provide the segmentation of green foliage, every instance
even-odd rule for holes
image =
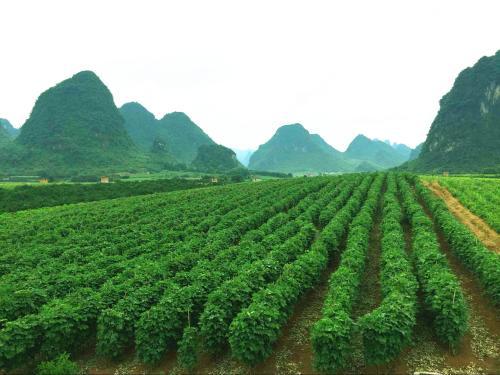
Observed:
[[[486,292],[489,296],[495,305],[500,305],[500,255],[491,251],[485,247],[477,237],[469,231],[467,227],[458,221],[449,211],[446,205],[442,200],[435,196],[414,177],[417,192],[432,212],[437,224],[443,232],[445,237],[451,248],[463,264],[478,278]]]
[[[329,282],[329,289],[324,303],[322,318],[314,324],[311,333],[311,337],[314,354],[314,364],[317,369],[324,372],[334,373],[343,368],[346,364],[352,350],[352,337],[354,325],[350,315],[359,292],[359,288],[364,269],[371,229],[373,224],[374,216],[380,193],[385,177],[384,175],[378,175],[367,194],[366,200],[358,199],[357,206],[353,213],[354,218],[349,228],[346,247],[341,256],[340,264],[337,269],[331,276]]]
[[[397,357],[404,348],[410,343],[413,329],[416,322],[417,299],[416,295],[417,287],[417,281],[413,274],[412,267],[404,252],[405,244],[403,229],[400,223],[402,219],[402,212],[396,196],[397,188],[394,174],[389,174],[387,180],[387,190],[384,196],[384,205],[382,222],[381,257],[381,272],[380,276],[383,299],[379,306],[374,310],[360,318],[359,323],[363,339],[365,358],[368,364],[379,364],[388,362]]]
[[[196,328],[192,327],[187,327],[184,331],[182,338],[179,345],[177,358],[180,365],[190,371],[194,369],[198,361],[199,340],[198,336],[198,332]]]
[[[38,366],[37,371],[37,375],[76,375],[80,373],[78,365],[70,360],[68,353],[63,353],[53,360],[45,362],[43,362]]]
[[[317,183],[307,184],[300,189],[293,189],[281,192],[282,198],[267,196],[262,198],[248,211],[242,219],[233,224],[233,231],[222,231],[220,236],[204,250],[201,259],[206,260],[193,267],[190,271],[176,276],[172,281],[174,287],[167,289],[158,303],[142,314],[136,325],[136,347],[139,358],[146,363],[154,363],[181,338],[182,332],[189,322],[188,315],[192,323],[197,322],[210,293],[223,282],[235,276],[243,266],[263,257],[267,250],[261,246],[256,246],[264,237],[260,235],[253,235],[248,241],[242,241],[239,245],[235,246],[239,236],[235,233],[244,233],[259,228],[263,228],[268,236],[276,229],[266,223],[283,210],[291,208],[313,191],[325,186]],[[305,248],[314,236],[314,229],[310,226],[304,226],[298,238],[294,238],[293,248]],[[286,261],[287,255],[282,253],[281,257]],[[284,241],[286,237],[280,237],[279,241]]]
[[[227,281],[210,294],[200,319],[200,328],[206,348],[212,352],[217,352],[227,344],[230,323],[239,311],[250,304],[254,293],[264,288],[280,276],[286,263],[294,260],[310,246],[315,232],[310,225],[318,220],[321,210],[333,212],[331,216],[343,205],[359,180],[358,178],[351,178],[347,186],[342,182],[338,184],[334,181],[316,194],[311,195],[304,199],[288,213],[288,217],[293,220],[283,227],[283,231],[275,232],[276,238],[264,240],[273,246],[264,258],[251,263],[235,277]],[[289,240],[282,242],[281,238]],[[298,212],[301,213],[294,219]],[[344,191],[348,192],[343,196]],[[302,227],[303,229],[296,233]]]
[[[0,300],[0,319],[4,327],[0,331],[0,366],[5,369],[25,362],[39,352],[49,357],[75,348],[89,335],[95,334],[95,325],[112,319],[98,319],[101,313],[112,307],[121,320],[110,326],[109,336],[102,342],[132,344],[131,327],[134,335],[135,318],[160,296],[163,289],[155,290],[162,280],[178,275],[175,280],[180,284],[186,281],[185,273],[201,261],[217,254],[219,250],[227,248],[227,253],[222,253],[213,268],[227,264],[228,272],[239,269],[242,264],[234,265],[228,257],[239,255],[238,247],[231,246],[250,230],[275,214],[294,205],[310,192],[325,185],[329,179],[298,179],[185,191],[60,207],[19,212],[14,215],[4,215],[0,236],[3,251],[0,255],[0,272],[6,298]],[[240,263],[249,258],[250,250],[241,253]],[[254,205],[263,196],[262,205]],[[19,246],[30,250],[18,252]],[[201,278],[198,285],[203,286],[205,279]],[[26,290],[30,293],[17,293]]]
[[[418,280],[423,293],[425,306],[433,316],[436,335],[442,342],[449,345],[453,350],[457,348],[462,337],[468,329],[468,309],[458,280],[451,270],[445,257],[441,252],[432,221],[427,216],[412,191],[411,187],[403,176],[398,176],[398,183],[402,196],[404,209],[412,225],[412,251]]]
[[[232,150],[221,145],[214,145],[201,145],[198,149],[197,154],[191,165],[198,170],[210,172],[222,172],[240,168],[245,169],[236,158],[236,154]]]
[[[293,306],[303,294],[317,283],[322,272],[326,267],[330,255],[338,250],[332,237],[338,234],[337,238],[339,242],[354,212],[359,208],[372,180],[371,176],[366,176],[343,208],[323,230],[309,251],[301,255],[293,262],[286,265],[280,278],[274,283],[254,294],[251,304],[240,312],[232,322],[230,326],[229,342],[234,356],[245,363],[254,364],[263,360],[271,353],[273,345],[278,338],[282,328],[293,310]],[[337,232],[339,227],[344,229]]]
[[[176,179],[164,179],[159,180],[120,182],[105,184],[54,184],[38,186],[28,185],[22,185],[9,189],[0,188],[0,212],[8,212],[66,204],[95,201],[116,198],[188,189],[206,186],[209,183],[198,180]],[[93,179],[98,179],[98,177],[93,177]]]
[[[451,178],[440,178],[438,183],[445,187],[465,206],[475,214],[479,216],[487,222],[496,232],[500,232],[500,210],[497,208],[500,207],[500,181],[497,179],[485,179],[465,177],[453,177]]]

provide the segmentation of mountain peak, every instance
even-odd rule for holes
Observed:
[[[31,150],[33,160],[26,156],[23,161],[26,165],[35,167],[39,164],[50,165],[54,171],[63,173],[80,168],[101,168],[105,165],[125,166],[127,157],[131,156],[134,151],[133,143],[127,134],[123,124],[123,119],[115,105],[110,91],[100,79],[92,71],[82,71],[50,88],[41,94],[37,100],[29,118],[23,126],[20,134],[15,142],[27,150]]]
[[[185,113],[180,111],[173,111],[175,112],[166,113],[162,119],[168,119],[172,121],[176,121],[176,124],[183,125],[187,124],[188,123],[192,123],[192,121],[189,116]]]
[[[399,150],[397,150],[390,145],[382,141],[370,139],[362,134],[358,134],[352,141],[345,152],[345,155],[352,159],[369,161],[379,169],[383,169],[393,167],[401,164],[408,159],[408,155],[404,156]]]
[[[259,170],[265,170],[283,172],[324,172],[343,171],[348,169],[344,160],[339,152],[329,145],[318,134],[312,134],[300,124],[296,123],[279,127],[269,141],[259,147],[257,151],[253,153],[250,159],[249,168]]]
[[[100,81],[100,79],[97,75],[97,74],[90,70],[83,70],[85,71],[81,71],[73,75],[70,79],[77,80],[96,80],[96,79]]]

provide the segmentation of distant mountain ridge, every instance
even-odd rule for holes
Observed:
[[[259,147],[250,160],[249,169],[265,170],[290,173],[311,172],[360,172],[387,169],[403,163],[408,160],[412,149],[405,145],[399,144],[388,144],[382,141],[370,139],[363,135],[357,135],[344,153],[337,150],[330,145],[319,135],[310,133],[300,124],[293,124],[280,127],[269,141]]]
[[[119,109],[115,106],[112,94],[96,74],[90,71],[82,71],[46,90],[38,98],[29,118],[22,127],[18,137],[13,140],[18,131],[6,120],[0,120],[0,169],[3,174],[56,175],[61,176],[70,175],[103,174],[124,171],[137,171],[187,168],[198,155],[200,146],[215,145],[214,141],[185,114],[180,112],[169,113],[159,120],[139,103],[127,103]],[[214,162],[222,162],[221,153],[205,153],[204,162],[210,164],[207,158],[211,155],[217,158]],[[230,154],[228,163],[234,163],[230,149]],[[236,161],[237,167],[242,166]]]
[[[406,157],[404,152],[401,152],[401,146],[399,146],[400,150],[397,149],[391,145],[379,140],[373,140],[361,134],[356,136],[350,144],[344,154],[346,156],[351,159],[368,162],[373,165],[376,169],[385,169],[397,166],[408,160],[409,154]]]
[[[149,152],[155,140],[160,140],[165,143],[166,148],[172,157],[176,160],[183,163],[188,164],[194,160],[201,145],[215,145],[214,141],[183,112],[174,112],[166,114],[162,119],[158,120],[143,106],[137,102],[125,103],[119,110],[125,121],[125,127],[129,135],[137,146],[145,152]]]
[[[345,162],[341,153],[326,143],[319,135],[311,134],[300,124],[292,124],[280,127],[269,141],[262,145],[252,154],[249,164],[249,168],[255,170],[261,170],[279,172],[315,172],[319,171],[326,172],[343,172],[349,170],[351,166]]]
[[[466,172],[500,172],[500,50],[494,56],[483,57],[472,67],[467,68],[458,75],[450,91],[441,99],[439,111],[432,124],[425,142],[418,158],[407,165],[407,169],[423,172],[438,172],[447,171],[455,173]]]

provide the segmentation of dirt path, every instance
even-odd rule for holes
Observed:
[[[500,253],[500,235],[483,220],[474,214],[462,205],[446,188],[441,186],[437,181],[430,182],[424,181],[423,183],[436,195],[442,199],[447,204],[448,208],[454,215],[460,221],[470,229],[490,250]]]

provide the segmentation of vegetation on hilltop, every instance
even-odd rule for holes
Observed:
[[[150,152],[154,146],[155,141],[160,140],[164,143],[165,147],[164,151],[169,153],[171,157],[180,163],[189,164],[194,160],[197,154],[199,145],[214,145],[214,141],[183,112],[174,112],[165,115],[162,119],[158,120],[147,109],[137,102],[125,103],[119,110],[125,121],[125,127],[135,144],[144,152]]]
[[[237,159],[234,151],[221,145],[202,145],[198,148],[198,152],[196,157],[192,163],[192,166],[198,170],[210,172],[219,172],[228,171],[237,168],[244,168],[242,164]]]
[[[466,172],[495,173],[500,171],[500,50],[494,56],[483,57],[472,67],[467,68],[458,75],[451,90],[441,99],[439,112],[433,122],[419,157],[414,161],[408,164],[408,169],[424,172],[438,172],[447,171],[455,173]]]

